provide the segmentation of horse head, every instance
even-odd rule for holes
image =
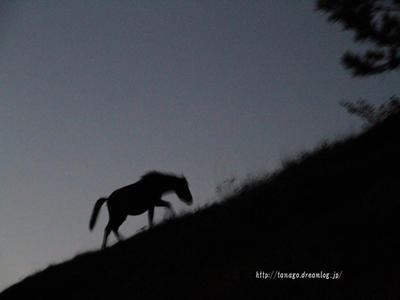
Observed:
[[[193,202],[193,198],[188,186],[188,183],[185,177],[181,176],[183,177],[178,178],[178,183],[176,187],[175,191],[180,200],[189,205],[191,205]]]

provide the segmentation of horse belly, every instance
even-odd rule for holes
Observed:
[[[139,215],[145,213],[149,208],[149,206],[147,205],[131,205],[128,207],[127,214],[130,215]]]
[[[129,198],[131,199],[126,199],[125,204],[126,204],[125,209],[126,207],[126,213],[129,215],[139,215],[145,213],[151,206],[151,205],[150,201],[146,201],[145,199],[137,198]]]

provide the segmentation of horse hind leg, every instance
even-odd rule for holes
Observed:
[[[106,247],[108,237],[112,229],[111,228],[111,222],[109,221],[106,227],[105,227],[103,239],[102,245],[102,249],[105,249]]]
[[[119,218],[115,218],[113,221],[111,229],[118,240],[118,241],[122,241],[124,238],[118,231],[119,228],[126,219],[126,216],[120,216]]]
[[[118,240],[120,241],[124,238],[119,234],[118,230],[122,223],[125,221],[126,217],[126,216],[115,217],[115,215],[112,216],[114,217],[110,217],[109,221],[104,231],[104,234],[102,247],[103,249],[106,248],[107,241],[109,234],[110,234],[112,230]]]

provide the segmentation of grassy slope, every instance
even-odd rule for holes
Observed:
[[[225,201],[189,215],[169,221],[106,250],[87,253],[76,257],[69,261],[49,268],[22,281],[0,294],[0,299],[99,299],[112,297],[112,299],[175,298],[213,299],[230,297],[251,298],[259,296],[308,298],[312,296],[323,298],[351,295],[357,298],[380,298],[400,296],[400,278],[398,274],[400,246],[398,230],[399,203],[398,188],[400,182],[399,167],[399,147],[396,143],[399,135],[400,114],[378,125],[359,136],[322,147],[288,164],[282,171],[246,187],[240,192]],[[290,272],[343,270],[341,280],[263,280],[254,278],[256,271],[272,271]]]

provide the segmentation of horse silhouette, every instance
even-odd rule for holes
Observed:
[[[142,176],[140,180],[130,185],[118,189],[111,193],[108,198],[101,198],[97,200],[94,206],[89,225],[89,229],[92,230],[96,222],[101,207],[106,201],[109,214],[109,221],[105,228],[104,233],[102,248],[106,248],[107,238],[112,230],[118,240],[122,239],[118,231],[119,227],[126,219],[127,215],[140,215],[148,210],[148,219],[150,228],[153,224],[154,207],[165,207],[174,213],[170,203],[161,199],[162,195],[168,193],[173,192],[186,204],[191,205],[193,200],[191,193],[188,187],[188,183],[185,177],[179,177],[172,174],[164,174],[156,171],[152,171]]]

